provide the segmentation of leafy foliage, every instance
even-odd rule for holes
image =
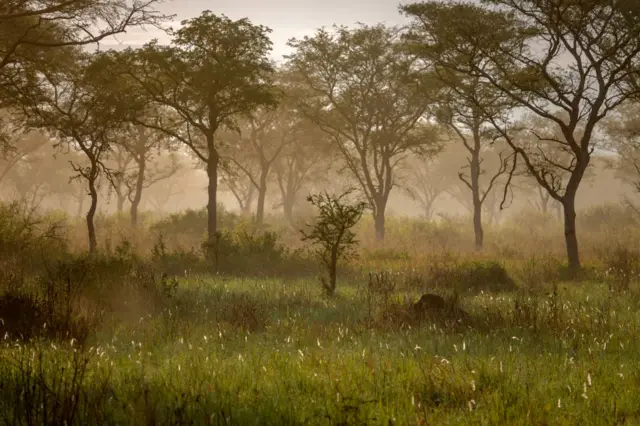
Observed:
[[[310,195],[306,200],[318,209],[317,220],[310,231],[301,230],[303,241],[310,241],[319,246],[315,251],[329,275],[328,281],[323,278],[323,285],[327,293],[331,295],[336,291],[338,260],[349,258],[355,254],[354,249],[357,244],[356,236],[352,229],[358,222],[367,206],[366,202],[348,203],[347,198],[353,191],[348,191],[338,196],[332,196],[325,192],[317,195]]]
[[[416,58],[408,54],[401,43],[400,30],[379,24],[374,26],[362,25],[356,28],[334,27],[334,31],[318,30],[314,36],[292,41],[288,44],[296,50],[289,58],[289,65],[303,86],[309,89],[310,94],[299,101],[301,111],[330,137],[340,152],[351,178],[356,181],[373,210],[378,239],[384,239],[384,220],[388,199],[396,180],[397,167],[408,153],[427,153],[434,150],[434,136],[437,132],[424,118],[432,101],[431,97],[434,87],[433,80],[418,72]]]
[[[124,80],[125,84],[119,88],[119,95],[131,105],[134,112],[131,120],[136,124],[162,132],[170,138],[187,146],[200,162],[205,164],[209,180],[208,199],[208,235],[211,242],[215,241],[217,229],[216,221],[218,168],[221,156],[217,133],[222,127],[236,128],[236,121],[242,116],[251,115],[257,108],[274,106],[278,100],[270,79],[274,69],[267,56],[272,47],[268,36],[269,28],[253,24],[247,19],[234,21],[223,15],[218,16],[206,10],[199,16],[182,22],[182,27],[174,33],[171,45],[167,46],[160,45],[156,39],[137,50],[130,49],[120,53],[111,52],[103,56],[103,65],[109,68],[115,85]],[[163,113],[148,114],[149,104]]]

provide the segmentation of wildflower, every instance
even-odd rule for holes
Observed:
[[[561,401],[559,398],[557,401],[557,408],[559,408],[560,410],[561,406]]]

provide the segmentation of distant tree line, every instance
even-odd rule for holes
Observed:
[[[9,0],[0,6],[0,107],[3,113],[3,159],[0,180],[19,164],[26,164],[42,152],[66,152],[72,172],[66,175],[81,183],[90,200],[86,217],[90,252],[98,249],[94,219],[103,186],[114,190],[118,212],[129,202],[132,228],[138,226],[138,210],[146,188],[174,177],[190,157],[208,178],[208,243],[215,246],[219,233],[216,217],[219,190],[231,193],[245,214],[253,214],[256,226],[263,226],[268,198],[274,198],[287,220],[293,224],[296,206],[310,193],[336,184],[337,179],[357,187],[372,212],[377,240],[383,243],[389,198],[395,187],[415,200],[430,219],[437,199],[445,193],[459,200],[471,214],[477,250],[483,249],[485,217],[509,205],[518,189],[538,198],[529,204],[545,213],[558,206],[562,213],[568,263],[573,272],[580,269],[575,200],[584,179],[598,179],[591,171],[594,156],[604,150],[618,154],[614,165],[621,178],[640,187],[640,122],[640,16],[635,2],[624,0],[591,1],[483,0],[479,3],[427,1],[403,5],[399,11],[411,20],[406,28],[379,25],[321,28],[312,36],[289,40],[293,52],[278,66],[271,59],[270,29],[245,19],[235,20],[207,11],[168,32],[172,40],[165,46],[154,39],[140,48],[88,52],[85,47],[134,26],[161,25],[171,18],[156,11],[156,0],[109,0],[102,2]],[[445,158],[457,150],[465,154],[456,179],[447,178]],[[37,171],[55,175],[63,165]],[[23,188],[36,195],[41,189]]]

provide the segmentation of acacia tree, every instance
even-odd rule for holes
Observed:
[[[425,157],[415,156],[410,157],[406,164],[403,177],[405,191],[408,196],[419,205],[424,219],[429,220],[433,219],[436,209],[436,201],[444,195],[450,189],[453,184],[453,180],[451,176],[450,169],[455,165],[449,164],[440,157],[441,154]]]
[[[482,62],[483,58],[480,51],[451,43],[456,39],[457,29],[436,18],[442,5],[439,3],[421,4],[418,8],[407,6],[402,10],[409,14],[415,14],[417,10],[428,18],[419,20],[405,37],[409,50],[423,60],[426,71],[435,73],[444,90],[438,100],[437,119],[452,132],[468,154],[466,169],[458,173],[459,178],[471,195],[472,214],[476,249],[481,250],[484,244],[484,233],[482,216],[483,205],[493,190],[497,188],[500,177],[508,172],[510,163],[514,160],[512,150],[495,150],[489,148],[495,142],[491,130],[491,119],[511,109],[511,102],[502,92],[476,77],[449,67],[448,62],[477,64]],[[496,165],[488,169],[484,166],[486,156],[495,154],[499,158]],[[482,176],[488,173],[487,179],[483,182]]]
[[[42,82],[38,75],[40,69],[50,72],[55,63],[65,54],[65,48],[73,46],[82,46],[99,42],[108,37],[125,32],[129,28],[149,25],[157,27],[172,17],[158,12],[154,7],[163,0],[104,0],[100,1],[74,0],[5,0],[0,2],[0,107],[12,106],[18,108],[15,104],[17,94],[27,91],[35,92],[47,89],[41,88]]]
[[[111,154],[113,166],[112,169],[114,170],[112,187],[116,194],[116,210],[119,215],[123,212],[125,203],[127,199],[127,185],[124,183],[131,170],[133,159],[122,144],[116,144],[111,147]]]
[[[562,137],[549,140],[570,154],[570,160],[565,162],[542,155],[536,147],[523,146],[513,132],[515,122],[513,113],[491,118],[492,125],[523,161],[531,175],[552,197],[564,206],[564,230],[569,268],[575,272],[580,269],[575,206],[576,195],[598,141],[596,135],[597,127],[612,111],[627,100],[639,94],[638,73],[640,58],[640,19],[631,11],[628,0],[585,1],[499,0],[484,0],[482,5],[427,2],[402,7],[418,26],[449,26],[451,37],[443,41],[446,46],[441,61],[447,68],[467,75],[498,90],[513,101],[516,106],[547,120],[560,131]],[[480,61],[460,61],[460,54],[480,53]],[[567,175],[566,184],[557,176]]]
[[[240,151],[233,154],[237,157],[235,161],[231,161],[223,156],[221,160],[220,168],[219,172],[220,176],[220,190],[231,193],[236,200],[238,204],[241,214],[246,217],[251,216],[251,211],[255,198],[256,187],[247,173],[239,168],[237,162],[242,163],[244,169],[250,168],[252,176],[256,171],[257,166],[250,156],[245,154],[247,154],[246,150]],[[249,158],[242,160],[237,159],[241,155]],[[225,150],[228,156],[229,151]]]
[[[166,135],[157,131],[153,131],[143,126],[130,126],[124,126],[122,134],[113,145],[119,173],[113,178],[114,188],[118,197],[118,211],[122,211],[125,197],[130,203],[130,222],[132,228],[136,228],[138,221],[138,209],[142,198],[143,190],[160,181],[169,178],[174,175],[179,167],[176,156],[169,152],[168,164],[157,161],[160,153],[167,154],[170,148]]]
[[[218,171],[220,159],[220,145],[217,135],[218,130],[225,127],[235,127],[238,117],[249,115],[260,107],[276,105],[276,95],[270,80],[274,69],[268,57],[272,44],[268,37],[269,28],[254,25],[247,19],[234,21],[224,16],[217,16],[206,10],[198,17],[182,22],[182,27],[174,33],[170,46],[161,46],[155,40],[138,50],[128,50],[121,53],[112,52],[108,55],[116,84],[126,74],[129,84],[120,85],[126,88],[132,104],[140,111],[152,104],[156,108],[157,114],[140,114],[131,119],[135,123],[164,133],[169,137],[187,146],[201,162],[205,164],[208,178],[208,242],[214,244],[217,233],[216,213],[217,204]]]
[[[25,58],[28,60],[35,59],[33,54],[45,49],[84,45],[96,43],[110,36],[123,33],[131,27],[149,25],[158,25],[172,17],[160,13],[153,8],[163,0],[109,0],[98,2],[82,0],[4,0],[0,5],[0,69],[8,68]]]
[[[239,123],[239,132],[229,139],[225,151],[225,158],[243,173],[257,191],[257,201],[255,223],[260,227],[264,221],[265,204],[269,181],[273,166],[286,146],[292,142],[294,116],[289,108],[282,102],[277,109],[260,109],[250,118]]]
[[[466,160],[467,163],[457,176],[471,195],[471,210],[473,222],[476,250],[482,250],[484,243],[484,233],[482,216],[483,206],[488,197],[497,189],[501,177],[510,171],[510,163],[514,163],[513,153],[506,150],[494,150],[493,141],[484,128],[487,123],[479,109],[475,106],[476,102],[487,102],[487,108],[491,108],[488,104],[494,101],[490,99],[481,99],[477,92],[478,87],[472,83],[461,90],[464,94],[461,98],[450,103],[438,114],[440,121],[452,129],[469,155]],[[496,156],[497,158],[490,167],[486,166],[486,156]],[[488,168],[490,172],[486,181],[482,183],[482,178],[487,172]],[[469,99],[463,98],[470,95]]]
[[[284,149],[274,164],[275,179],[280,195],[280,204],[287,222],[292,225],[294,221],[294,209],[299,200],[301,192],[312,183],[321,183],[327,180],[329,172],[333,167],[331,159],[335,159],[335,150],[326,134],[317,125],[299,115],[293,129],[294,135],[291,142]]]
[[[513,132],[514,138],[517,138],[520,146],[526,146],[529,152],[537,151],[536,157],[540,159],[551,158],[554,162],[567,164],[571,162],[572,154],[561,145],[554,142],[563,138],[561,131],[548,120],[542,119],[536,115],[528,114],[520,120],[519,128]],[[529,203],[533,208],[544,214],[548,214],[551,207],[562,206],[554,200],[550,193],[540,186],[533,175],[529,171],[525,164],[520,164],[519,173],[524,179],[524,186],[536,195],[537,200]],[[558,170],[549,179],[553,179],[556,186],[565,185],[569,175]],[[588,168],[585,172],[585,178],[588,174]]]
[[[22,93],[20,100],[23,110],[28,119],[28,125],[46,129],[55,135],[58,140],[57,146],[64,144],[82,153],[86,162],[70,162],[78,177],[85,179],[91,202],[86,218],[90,253],[97,251],[97,242],[94,219],[98,204],[98,190],[101,176],[111,178],[111,171],[105,164],[111,142],[119,123],[121,105],[114,103],[107,84],[102,84],[102,79],[93,72],[92,57],[75,50],[67,52],[74,55],[75,60],[67,62],[67,66],[54,72],[42,71],[42,78],[46,81],[48,90],[35,95],[30,92]]]
[[[300,100],[300,111],[328,134],[341,153],[347,168],[360,187],[372,207],[377,240],[383,241],[385,233],[385,212],[390,193],[396,183],[395,172],[407,153],[427,150],[432,142],[431,128],[425,125],[418,126],[431,104],[427,91],[431,82],[415,72],[415,59],[408,55],[402,47],[398,29],[382,25],[370,26],[362,25],[357,28],[335,27],[333,34],[325,29],[318,30],[314,36],[291,40],[288,44],[296,50],[288,59],[290,68],[296,72],[313,94]]]

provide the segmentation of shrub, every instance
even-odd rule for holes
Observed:
[[[60,220],[36,215],[25,211],[18,203],[8,204],[0,204],[0,288],[12,292],[19,291],[29,278],[42,272],[45,266],[45,260],[50,260],[64,256],[67,251],[66,242],[62,236],[62,228]]]
[[[158,234],[162,234],[166,236],[185,236],[195,240],[199,240],[206,234],[207,226],[207,218],[208,216],[206,207],[198,210],[188,209],[183,212],[171,214],[170,216],[151,225],[150,231]],[[240,219],[238,215],[232,212],[228,212],[222,204],[218,204],[217,211],[217,224],[219,230],[232,229]]]
[[[430,265],[427,283],[429,287],[453,289],[460,292],[472,292],[489,291],[494,292],[509,291],[513,291],[517,289],[515,282],[508,274],[505,268],[499,263],[492,261],[470,261],[472,262],[435,263]]]
[[[348,191],[336,197],[332,196],[327,193],[308,196],[307,201],[318,209],[317,221],[309,232],[301,230],[304,241],[311,241],[317,246],[316,253],[329,277],[328,279],[322,278],[323,287],[329,296],[334,294],[336,286],[338,261],[344,259],[355,256],[354,248],[358,243],[352,228],[358,223],[366,207],[366,203],[360,202],[353,204],[347,203],[347,198],[353,191]]]
[[[290,250],[279,242],[279,234],[272,231],[262,231],[246,221],[239,221],[233,229],[220,232],[216,243],[211,247],[207,241],[202,245],[209,269],[221,274],[226,274],[238,276],[277,276],[298,275],[306,273],[311,269],[308,260],[302,254],[302,250]]]
[[[204,271],[206,267],[200,254],[195,248],[186,249],[181,246],[177,246],[171,250],[167,247],[166,241],[164,236],[161,232],[157,237],[156,241],[152,249],[152,254],[151,259],[152,263],[156,269],[170,275],[181,275],[190,272],[197,272]]]

